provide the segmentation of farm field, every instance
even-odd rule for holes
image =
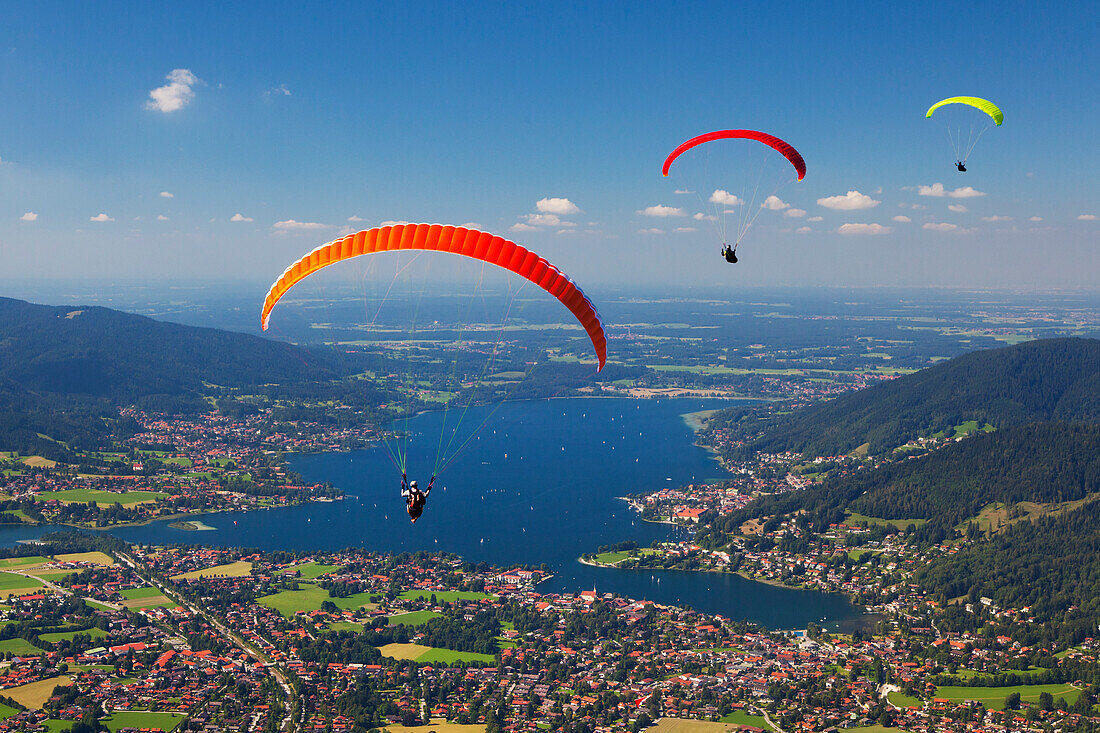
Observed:
[[[484,733],[487,727],[483,724],[461,724],[449,722],[442,720],[432,720],[426,725],[414,727],[407,727],[400,725],[387,726],[385,730],[391,733],[423,733],[426,731],[433,731],[436,733]]]
[[[151,503],[161,499],[167,498],[168,494],[162,492],[128,491],[119,493],[89,489],[67,489],[67,490],[43,492],[35,495],[35,499],[40,502],[54,499],[66,504],[75,503],[88,503],[94,500],[98,505],[107,506],[117,503],[125,506],[142,503]]]
[[[225,564],[172,576],[172,580],[187,579],[193,579],[217,577],[243,577],[249,575],[252,569],[252,563],[248,562],[239,561],[233,563]]]
[[[0,641],[0,652],[6,652],[17,655],[33,655],[42,653],[43,650],[23,638],[14,638]]]
[[[495,657],[491,655],[456,651],[431,647],[418,644],[398,644],[394,643],[379,647],[380,652],[385,656],[397,659],[429,663],[449,663],[459,661],[481,661],[489,663],[495,661]]]
[[[161,729],[167,733],[178,727],[185,718],[182,714],[167,712],[127,711],[113,713],[102,721],[112,733],[124,728],[145,729]]]
[[[895,706],[901,708],[912,708],[919,709],[923,707],[923,702],[918,698],[906,695],[898,691],[893,691],[888,693],[888,701]]]
[[[0,593],[7,594],[19,590],[32,590],[43,587],[43,582],[34,578],[7,572],[0,572]]]
[[[157,607],[172,608],[176,607],[176,604],[162,594],[158,589],[151,587],[128,589],[121,591],[121,595],[127,600],[122,604],[128,608],[136,609]]]
[[[980,702],[988,709],[1003,710],[1006,697],[1013,693],[1019,693],[1023,702],[1037,703],[1042,692],[1049,692],[1055,700],[1063,696],[1068,704],[1073,705],[1081,691],[1069,684],[1049,684],[1047,685],[1020,685],[1008,687],[972,687],[950,686],[938,687],[934,695],[938,699],[946,699],[952,701],[962,701],[966,700]]]
[[[402,624],[410,626],[417,626],[425,624],[433,618],[441,617],[441,614],[428,610],[417,611],[388,617],[387,625],[394,626]]]
[[[28,708],[39,709],[52,695],[54,688],[58,686],[69,686],[73,680],[66,676],[58,676],[19,686],[6,689],[3,693]]]
[[[29,557],[24,557],[0,559],[0,568],[14,568],[35,567],[49,562],[49,558],[41,556],[31,556]]]
[[[775,729],[761,716],[754,715],[744,710],[736,710],[720,718],[719,723],[733,723],[739,725],[745,725],[764,729],[766,731]]]
[[[91,552],[64,554],[55,556],[56,560],[64,562],[82,562],[105,566],[112,566],[116,564],[114,560],[108,555],[102,552],[96,551]]]
[[[346,598],[331,598],[326,590],[312,584],[302,583],[298,591],[284,591],[257,599],[259,603],[275,610],[287,618],[293,617],[296,613],[319,610],[323,601],[332,601],[337,607],[347,610],[356,609],[362,607],[370,609],[375,606],[369,602],[370,594],[364,593],[355,594]]]
[[[60,641],[70,641],[77,635],[86,635],[96,639],[104,638],[108,635],[105,631],[96,627],[75,630],[63,632],[55,632],[39,634],[39,638],[44,641],[51,643],[56,643]]]
[[[291,575],[297,572],[302,579],[310,580],[315,579],[323,575],[334,572],[340,569],[340,566],[332,565],[325,565],[314,562],[309,562],[302,564],[293,566],[282,569],[276,574],[283,575]]]

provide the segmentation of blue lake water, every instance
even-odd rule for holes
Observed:
[[[555,575],[539,590],[575,592],[590,589],[671,604],[681,604],[736,619],[747,618],[775,628],[801,628],[811,621],[845,628],[859,622],[863,614],[841,596],[769,586],[729,574],[670,571],[625,571],[581,565],[576,558],[601,546],[630,539],[647,546],[655,540],[687,536],[682,529],[642,521],[617,496],[726,476],[709,452],[693,444],[695,436],[681,415],[728,404],[712,400],[561,399],[505,403],[495,411],[477,407],[465,416],[464,426],[485,425],[439,478],[422,518],[413,526],[405,515],[399,476],[387,451],[381,446],[355,452],[294,456],[289,464],[309,482],[329,482],[347,492],[343,501],[263,511],[217,513],[202,518],[214,531],[188,531],[171,528],[165,522],[111,530],[126,541],[155,544],[176,542],[297,550],[331,550],[353,547],[389,552],[425,550],[453,552],[475,562],[547,564]],[[455,420],[454,414],[426,413],[409,421],[408,474],[426,484],[438,450],[441,420]],[[43,528],[2,527],[0,541],[6,544],[43,533]]]

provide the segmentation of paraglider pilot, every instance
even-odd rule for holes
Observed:
[[[957,161],[956,164],[957,168],[959,172],[966,172],[967,170],[965,166],[965,162],[963,161]]]
[[[738,259],[736,255],[736,245],[732,248],[727,244],[724,243],[721,253],[727,262],[732,263],[737,263]]]
[[[424,492],[420,491],[415,480],[409,482],[405,473],[403,471],[402,478],[401,496],[406,499],[407,511],[410,517],[410,521],[414,523],[419,519],[423,511],[428,496],[434,483],[435,478],[434,474]]]

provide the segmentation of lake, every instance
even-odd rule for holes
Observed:
[[[548,564],[555,577],[538,587],[543,592],[595,590],[668,604],[680,604],[735,619],[748,618],[775,628],[803,628],[809,621],[848,628],[864,616],[842,596],[770,586],[729,574],[670,571],[627,571],[581,565],[576,558],[601,546],[630,539],[647,546],[655,540],[686,537],[685,530],[643,521],[619,499],[622,495],[728,476],[706,450],[694,445],[694,434],[681,415],[728,404],[713,400],[674,399],[648,400],[578,398],[505,403],[497,408],[472,408],[462,424],[483,427],[440,477],[422,518],[414,525],[408,521],[400,493],[400,474],[382,446],[354,452],[293,456],[289,465],[310,483],[327,481],[347,492],[346,500],[273,510],[211,514],[202,518],[214,531],[188,531],[171,528],[164,522],[112,530],[112,534],[135,543],[179,542],[299,550],[331,550],[353,547],[389,552],[426,550],[454,552],[474,562]],[[424,485],[429,477],[439,444],[441,420],[455,421],[456,413],[426,413],[409,421],[408,473]],[[7,543],[43,532],[42,528],[0,528],[0,539]]]

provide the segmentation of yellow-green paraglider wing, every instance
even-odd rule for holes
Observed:
[[[926,114],[926,118],[931,118],[934,112],[941,107],[951,104],[964,104],[978,109],[989,115],[999,127],[1003,122],[1004,116],[1002,111],[995,104],[988,100],[981,98],[969,96],[957,96],[944,99],[932,105],[928,110]]]

